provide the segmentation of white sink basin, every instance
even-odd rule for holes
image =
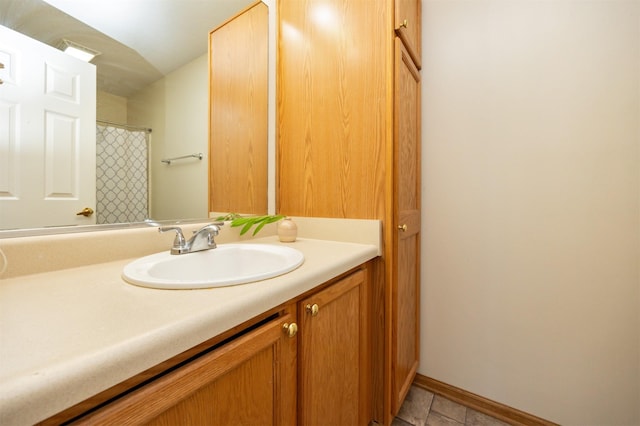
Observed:
[[[125,266],[122,276],[129,283],[145,287],[165,289],[192,289],[217,287],[248,283],[278,276],[292,271],[303,263],[305,255],[293,248],[279,245],[257,244],[223,244],[214,249],[180,255],[171,255],[168,251],[147,256],[136,260]]]

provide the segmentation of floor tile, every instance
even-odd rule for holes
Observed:
[[[439,413],[434,411],[431,411],[428,416],[426,426],[459,426],[464,425],[464,423],[458,422]]]
[[[499,420],[482,413],[469,408],[467,410],[467,414],[465,424],[469,426],[508,426],[508,424]]]
[[[403,420],[398,417],[396,417],[392,422],[391,426],[415,426]]]
[[[418,387],[412,386],[409,391],[402,406],[399,411],[397,417],[415,426],[425,426],[427,418],[434,396],[434,394]]]
[[[392,422],[392,426],[509,426],[509,424],[465,406],[457,403],[418,387],[412,386],[397,416]]]
[[[458,422],[463,423],[465,422],[467,408],[464,406],[437,395],[436,395],[431,406],[431,410],[443,415]]]

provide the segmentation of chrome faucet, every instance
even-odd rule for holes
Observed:
[[[172,226],[163,227],[159,227],[159,232],[175,231],[176,235],[170,253],[174,255],[186,254],[204,250],[215,249],[217,246],[214,239],[219,233],[220,227],[224,225],[223,221],[209,224],[194,232],[193,236],[187,241],[184,236],[181,228]]]

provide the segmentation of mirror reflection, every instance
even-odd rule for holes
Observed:
[[[79,204],[73,208],[73,218],[66,225],[84,225],[95,222],[110,205],[119,204],[128,207],[103,220],[107,222],[138,221],[144,216],[158,220],[200,218],[208,216],[208,89],[208,32],[254,2],[249,0],[160,0],[153,3],[153,10],[148,1],[130,1],[0,0],[0,24],[57,49],[64,39],[100,52],[90,63],[95,64],[96,95],[90,108],[96,147],[94,160],[66,162],[74,173],[90,164],[99,181],[102,176],[108,182],[93,192],[103,198],[87,205]],[[11,198],[11,181],[0,173],[0,229],[50,226],[47,220],[55,211],[48,207],[8,209],[6,202]],[[71,114],[61,113],[50,119],[48,131],[42,130],[42,138],[54,141],[66,132],[72,134],[75,128],[63,119]],[[57,174],[47,171],[48,157],[33,162],[34,174],[50,178],[56,185],[71,186],[65,168],[58,166]],[[11,136],[6,113],[0,120],[5,128],[0,135],[0,167],[11,164],[15,152],[10,151]],[[50,198],[59,204],[74,191],[74,187],[67,191],[54,192]],[[114,196],[101,194],[107,185],[126,192]],[[50,156],[77,155],[71,150],[58,147]],[[0,85],[0,106],[7,106],[5,93],[10,84]],[[123,146],[104,148],[100,144],[113,139]],[[76,215],[86,207],[99,211],[90,216]],[[3,45],[3,36],[0,40],[0,50],[15,51],[15,45]],[[167,164],[160,160],[190,156]],[[53,80],[64,89],[65,80],[61,77]],[[6,68],[0,71],[0,78],[8,81]],[[133,177],[123,182],[115,181],[120,175]],[[92,181],[78,173],[78,181]],[[190,155],[202,153],[202,160]],[[102,170],[96,160],[105,162]],[[121,142],[131,138],[140,142]]]

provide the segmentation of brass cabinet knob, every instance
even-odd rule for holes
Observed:
[[[298,331],[298,327],[296,323],[286,323],[282,326],[284,331],[287,335],[290,338],[294,337],[297,333]]]
[[[408,28],[408,20],[406,19],[405,18],[400,26],[401,27]]]
[[[319,306],[316,304],[312,304],[314,305],[307,304],[305,307],[306,311],[312,315],[310,316],[317,316],[319,311]]]
[[[402,231],[402,232],[406,232],[408,228],[406,224],[402,224],[404,225],[398,225],[398,229]]]
[[[75,214],[77,215],[81,215],[87,217],[91,216],[94,212],[94,210],[89,207],[87,207],[82,210],[79,212]]]

